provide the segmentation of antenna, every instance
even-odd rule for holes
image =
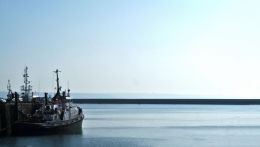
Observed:
[[[54,82],[55,76],[56,75],[52,74],[52,79],[51,86],[54,90],[53,93],[55,93],[55,89],[56,89]]]
[[[40,95],[41,85],[39,84],[41,84],[39,80],[38,83],[38,95]]]

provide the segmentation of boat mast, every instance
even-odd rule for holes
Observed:
[[[11,99],[12,97],[12,93],[10,80],[8,80],[7,88],[8,92],[7,97]]]
[[[61,86],[60,88],[59,84],[59,77],[58,73],[61,72],[61,70],[60,72],[57,68],[56,71],[53,71],[56,73],[56,77],[57,87],[57,94],[60,95]]]
[[[22,96],[24,101],[28,101],[29,99],[31,89],[32,91],[32,86],[28,84],[30,84],[30,81],[28,79],[29,75],[28,74],[28,68],[26,65],[23,76],[24,78],[24,84],[21,88],[21,91],[23,91],[23,96]]]
[[[70,97],[70,91],[69,84],[69,80],[67,83],[67,97]]]

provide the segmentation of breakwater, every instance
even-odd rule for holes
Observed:
[[[260,105],[260,99],[73,99],[72,101],[75,103],[79,103],[98,104],[193,104],[204,105],[202,104],[209,105]]]

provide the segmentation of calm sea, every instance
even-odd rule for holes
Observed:
[[[0,137],[0,147],[14,146],[15,147],[40,147],[53,146],[58,147],[62,146],[69,147],[75,146],[80,147],[82,146],[91,147],[170,147],[174,146],[179,147],[237,147],[241,146],[260,147],[260,105],[242,105],[238,106],[226,105],[225,106],[219,105],[104,105],[84,104],[79,106],[84,108],[84,112],[86,117],[83,123],[83,134],[32,136]]]

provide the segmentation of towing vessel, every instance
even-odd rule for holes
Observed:
[[[56,133],[80,133],[82,130],[82,124],[84,117],[82,110],[79,106],[74,105],[70,97],[70,88],[66,91],[61,92],[61,88],[59,82],[59,69],[55,70],[57,86],[56,88],[57,90],[54,96],[52,97],[45,92],[44,97],[35,96],[32,91],[32,87],[28,79],[29,75],[28,74],[28,68],[26,67],[24,71],[24,76],[23,74],[24,81],[24,85],[20,87],[22,92],[20,94],[12,92],[10,83],[8,83],[8,93],[6,103],[15,103],[14,112],[14,118],[15,120],[12,125],[12,134],[26,134]]]

